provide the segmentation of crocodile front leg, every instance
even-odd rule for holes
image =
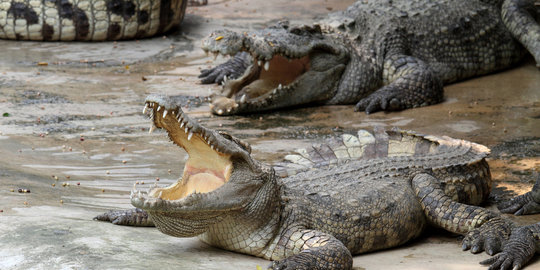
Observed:
[[[540,253],[540,223],[530,225],[521,227],[513,231],[508,243],[504,247],[502,252],[488,259],[479,263],[490,266],[489,269],[519,269],[525,265],[534,255],[535,253]]]
[[[215,67],[207,69],[201,70],[201,74],[197,77],[201,78],[201,83],[206,84],[218,83],[218,84],[223,82],[227,79],[232,79],[240,77],[244,73],[248,66],[252,64],[252,60],[248,52],[239,52],[231,59]]]
[[[401,54],[394,54],[385,59],[383,71],[383,80],[387,84],[371,94],[357,103],[355,107],[355,111],[365,110],[368,114],[381,110],[388,111],[402,110],[415,107],[424,106],[440,103],[443,99],[443,84],[441,79],[435,75],[431,69],[422,61],[414,57]]]
[[[438,180],[432,176],[427,174],[419,174],[413,178],[412,183],[413,188],[419,200],[427,218],[431,223],[448,231],[466,235],[463,241],[463,250],[470,249],[472,253],[477,253],[485,250],[488,254],[492,255],[500,251],[509,237],[514,226],[511,222],[502,218],[498,215],[484,208],[464,204],[456,202],[446,195],[442,189]]]
[[[275,270],[290,270],[294,269],[303,270],[325,270],[344,270],[352,268],[352,256],[348,249],[341,242],[331,235],[319,231],[306,229],[295,232],[285,240],[279,240],[287,247],[278,247],[279,250],[287,249],[300,250],[298,253],[281,260],[274,261],[269,268]]]
[[[539,213],[540,211],[540,178],[539,176],[536,182],[531,191],[521,195],[514,198],[509,201],[504,202],[498,205],[499,210],[504,213],[512,213],[516,215],[523,215]]]
[[[94,217],[94,220],[107,221],[117,225],[135,226],[142,227],[153,227],[154,224],[148,215],[146,211],[138,208],[135,209],[111,211]]]

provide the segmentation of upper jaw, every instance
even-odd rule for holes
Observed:
[[[137,191],[135,184],[131,194],[131,201],[134,206],[149,211],[198,211],[212,209],[212,211],[233,209],[242,206],[235,200],[224,201],[218,193],[228,189],[227,184],[230,179],[234,169],[234,162],[240,160],[256,171],[257,165],[251,158],[247,147],[213,130],[205,128],[194,121],[182,111],[180,107],[172,98],[156,95],[151,95],[146,100],[143,113],[149,113],[154,127],[166,129],[170,139],[176,144],[184,148],[189,155],[182,177],[178,182],[168,187],[163,188],[156,185],[146,192]]]

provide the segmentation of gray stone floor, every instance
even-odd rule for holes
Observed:
[[[129,190],[135,181],[171,183],[181,174],[185,153],[170,143],[161,132],[148,133],[149,122],[141,113],[143,100],[147,94],[156,93],[184,96],[189,113],[208,127],[225,130],[250,142],[258,159],[271,163],[279,160],[287,153],[329,135],[381,126],[401,128],[471,140],[492,147],[490,163],[495,184],[490,204],[529,190],[540,171],[540,74],[531,59],[511,70],[447,86],[443,104],[395,113],[379,113],[368,115],[353,112],[353,106],[334,106],[303,108],[281,112],[248,116],[216,117],[209,114],[205,96],[220,87],[199,84],[196,77],[200,69],[214,64],[199,48],[200,40],[214,29],[224,27],[231,29],[260,28],[279,19],[288,19],[295,23],[307,22],[332,10],[343,9],[354,1],[299,0],[295,1],[238,0],[234,1],[211,1],[207,7],[191,8],[179,30],[167,36],[135,41],[88,43],[52,43],[0,41],[0,247],[0,269],[253,269],[269,264],[265,260],[212,248],[195,239],[182,239],[166,236],[151,228],[133,228],[117,226],[91,220],[96,215],[111,208],[129,208]],[[484,269],[477,262],[488,257],[484,254],[474,255],[460,250],[460,238],[434,229],[404,247],[357,256],[353,265],[359,269]],[[514,219],[522,225],[540,221],[540,214]],[[540,268],[537,258],[527,269]],[[19,188],[30,189],[30,193],[18,193]]]

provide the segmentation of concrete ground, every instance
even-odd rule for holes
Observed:
[[[445,102],[438,105],[395,113],[378,113],[370,115],[353,112],[353,106],[334,106],[302,108],[273,113],[244,116],[216,117],[210,115],[205,96],[220,87],[199,84],[196,75],[213,62],[198,47],[202,39],[215,28],[244,29],[260,28],[280,19],[289,19],[294,23],[307,22],[332,10],[345,9],[352,1],[303,0],[291,1],[236,0],[232,1],[211,1],[207,7],[190,8],[182,27],[167,36],[137,41],[86,43],[55,43],[0,41],[0,225],[0,269],[256,269],[256,265],[265,266],[270,262],[261,259],[212,248],[194,238],[184,239],[169,237],[152,228],[129,228],[91,220],[94,216],[108,209],[130,208],[129,190],[135,181],[153,183],[158,178],[161,183],[172,183],[181,173],[185,153],[170,143],[160,131],[148,135],[149,122],[141,113],[144,97],[152,93],[184,96],[187,111],[206,126],[227,131],[250,142],[258,159],[274,163],[294,149],[331,135],[379,126],[400,128],[470,140],[493,148],[490,163],[495,184],[488,206],[529,190],[540,172],[540,74],[531,59],[507,71],[451,85],[445,88]],[[489,257],[484,254],[474,255],[460,250],[460,237],[437,230],[432,230],[406,246],[354,257],[354,269],[486,269],[477,263]],[[523,225],[540,221],[539,215],[512,218]],[[526,269],[540,269],[540,261],[536,259]]]

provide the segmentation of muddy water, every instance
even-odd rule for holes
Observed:
[[[0,168],[0,263],[0,269],[118,268],[110,265],[132,268],[177,266],[182,269],[255,269],[255,265],[267,265],[265,261],[208,247],[196,240],[171,238],[151,229],[129,228],[91,221],[92,217],[106,209],[129,208],[129,191],[135,182],[144,187],[154,183],[167,184],[175,181],[181,173],[186,154],[171,144],[161,132],[148,133],[149,121],[141,114],[143,98],[152,93],[181,96],[188,112],[205,126],[226,131],[251,143],[256,158],[272,163],[292,151],[328,137],[378,126],[399,128],[466,139],[489,146],[492,150],[490,162],[495,183],[491,204],[530,189],[540,170],[540,74],[530,59],[518,67],[507,71],[447,86],[444,104],[395,113],[378,113],[370,115],[353,112],[353,106],[308,107],[266,114],[224,117],[210,115],[206,97],[219,87],[199,84],[196,75],[213,62],[198,48],[201,39],[214,29],[224,27],[231,29],[259,28],[283,18],[298,23],[347,6],[353,1],[263,1],[234,1],[211,1],[210,6],[190,9],[182,27],[170,35],[139,41],[88,43],[49,43],[0,41]],[[459,240],[452,236],[435,232],[415,243],[401,248],[358,257],[354,264],[361,269],[442,267],[446,269],[476,269],[478,261],[487,255],[472,255],[459,251]],[[515,219],[521,223],[539,222],[539,215]],[[17,189],[28,189],[31,193],[19,193]]]

